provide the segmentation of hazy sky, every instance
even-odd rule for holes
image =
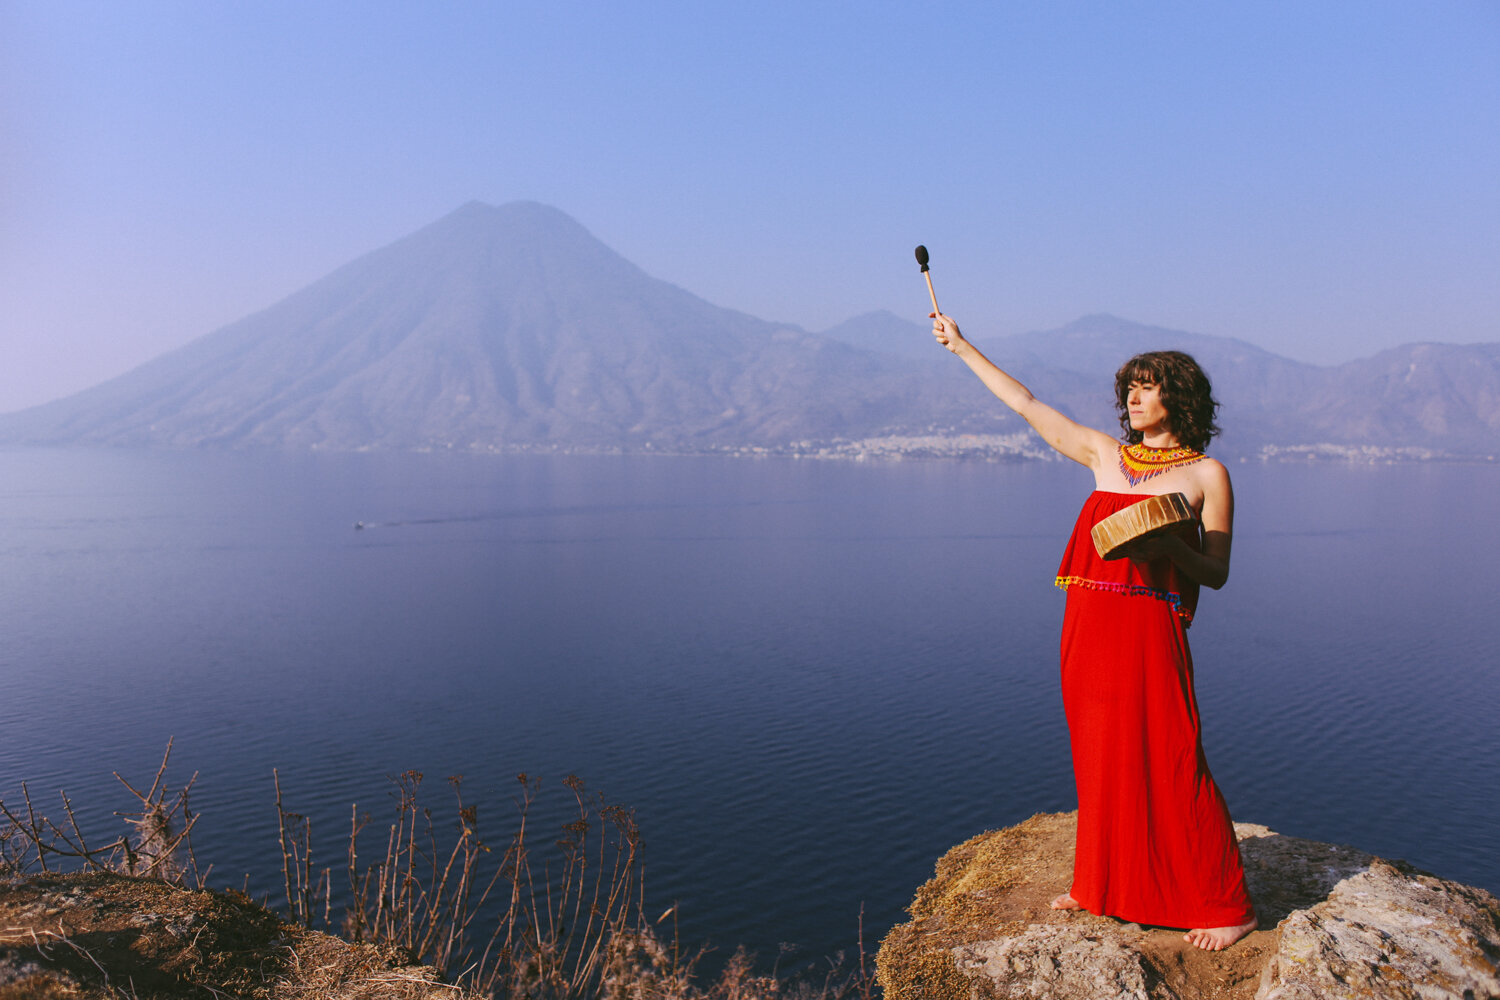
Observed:
[[[876,2],[316,2],[0,0],[0,412],[82,389],[260,308],[471,201],[538,200],[562,209],[640,267],[720,305],[818,330],[879,307],[921,319],[929,306],[911,247],[927,244],[940,301],[974,337],[1043,329],[1098,311],[1165,326],[1243,338],[1295,358],[1329,364],[1412,340],[1500,341],[1500,0],[1411,2]]]

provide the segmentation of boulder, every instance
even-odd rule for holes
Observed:
[[[1202,951],[1185,942],[1181,929],[1146,927],[1077,911],[1051,911],[1049,901],[1070,884],[1076,813],[1040,814],[1014,827],[982,834],[950,850],[938,863],[934,878],[919,888],[909,909],[911,920],[894,928],[881,944],[876,964],[886,1000],[987,1000],[1001,998],[1180,1000],[1312,1000],[1319,997],[1500,999],[1500,903],[1486,891],[1437,878],[1398,861],[1386,861],[1349,847],[1285,836],[1255,824],[1235,824],[1260,928],[1223,952]]]

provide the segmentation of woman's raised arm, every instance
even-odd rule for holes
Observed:
[[[946,314],[932,313],[934,335],[938,342],[960,358],[1000,400],[1029,423],[1046,443],[1063,455],[1092,469],[1097,469],[1101,462],[1114,456],[1118,443],[1107,434],[1076,422],[1034,397],[1027,387],[994,364],[969,342],[963,338],[956,322]]]

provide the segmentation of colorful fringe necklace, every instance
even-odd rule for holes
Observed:
[[[1132,487],[1169,469],[1191,464],[1201,460],[1206,456],[1202,453],[1187,447],[1152,448],[1143,444],[1128,444],[1120,447],[1120,469]]]

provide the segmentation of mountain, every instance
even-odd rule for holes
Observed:
[[[919,360],[930,360],[941,356],[934,353],[934,342],[929,324],[918,324],[885,310],[879,310],[857,316],[823,332],[822,336],[859,348]]]
[[[529,202],[493,207],[472,202],[427,228],[358,260],[258,314],[214,332],[104,384],[64,399],[0,419],[0,440],[31,443],[314,448],[683,448],[776,445],[800,439],[926,430],[935,425],[987,431],[1006,421],[953,398],[962,377],[937,361],[920,367],[718,307],[642,272],[558,210]]]
[[[1494,454],[1500,433],[1500,344],[1458,345],[1425,343],[1405,345],[1335,368],[1327,390],[1305,407],[1310,423],[1343,428],[1348,436],[1408,446],[1433,447],[1461,452]]]
[[[1179,349],[1191,354],[1209,373],[1221,406],[1220,420],[1225,430],[1214,451],[1249,455],[1266,449],[1331,445],[1349,448],[1423,449],[1459,456],[1489,456],[1500,452],[1500,344],[1409,344],[1336,366],[1316,366],[1287,359],[1237,339],[1201,335],[1141,324],[1108,315],[1091,315],[1052,330],[995,339],[969,334],[990,359],[1020,377],[1035,394],[1082,422],[1109,430],[1118,426],[1111,395],[1113,375],[1125,358],[1148,350]],[[842,341],[902,345],[931,337],[929,325],[884,314],[861,316],[834,329]],[[905,355],[904,347],[889,350],[892,357]]]
[[[933,341],[928,324],[873,311],[818,334],[721,308],[639,270],[558,210],[534,203],[470,204],[404,239],[366,255],[262,311],[87,391],[0,418],[0,443],[248,447],[306,449],[817,450],[829,447],[878,452],[1015,454],[1035,449],[1012,435],[1026,428]],[[1213,377],[1225,432],[1214,453],[1248,455],[1276,448],[1402,448],[1487,457],[1500,451],[1500,345],[1416,344],[1335,367],[1303,365],[1240,341],[1156,328],[1100,314],[1051,331],[976,341],[988,355],[1020,376],[1038,396],[1094,427],[1113,428],[1112,375],[1122,359],[1143,350],[1176,347],[1194,354]]]

